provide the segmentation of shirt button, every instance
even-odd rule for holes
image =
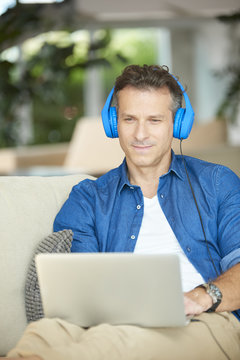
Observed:
[[[137,205],[137,208],[138,210],[141,209],[141,205]]]
[[[131,235],[131,239],[134,240],[135,239],[135,235]]]
[[[164,196],[163,193],[162,195],[161,193],[160,196],[163,200]]]
[[[130,186],[130,189],[134,190],[134,187]]]
[[[190,252],[191,252],[191,248],[189,247],[187,247],[187,251]]]

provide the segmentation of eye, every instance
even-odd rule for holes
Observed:
[[[160,123],[162,121],[159,119],[151,119],[151,121],[150,119],[151,123],[156,124]]]

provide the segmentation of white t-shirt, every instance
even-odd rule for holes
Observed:
[[[179,255],[183,291],[186,292],[203,283],[204,281],[201,275],[190,262],[179,244],[174,233],[171,228],[160,206],[157,195],[151,199],[144,197],[144,214],[141,228],[135,248],[134,253],[157,254],[175,253],[175,254]]]

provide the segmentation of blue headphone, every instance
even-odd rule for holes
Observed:
[[[179,108],[176,113],[174,118],[173,137],[180,139],[186,139],[189,135],[192,128],[193,123],[194,119],[194,112],[187,94],[184,89],[180,82],[176,79],[175,79],[182,90],[185,101],[186,108]],[[111,107],[111,103],[114,91],[114,86],[109,94],[105,104],[101,113],[102,119],[103,124],[106,135],[111,138],[118,138],[117,123],[117,114],[116,107]]]

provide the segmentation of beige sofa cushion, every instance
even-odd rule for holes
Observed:
[[[69,175],[71,176],[49,177],[0,177],[0,284],[0,355],[5,355],[10,348],[14,346],[23,332],[27,324],[25,312],[24,291],[27,270],[29,267],[33,253],[37,245],[41,241],[53,231],[53,222],[57,213],[66,199],[73,185],[86,178],[86,175]]]

